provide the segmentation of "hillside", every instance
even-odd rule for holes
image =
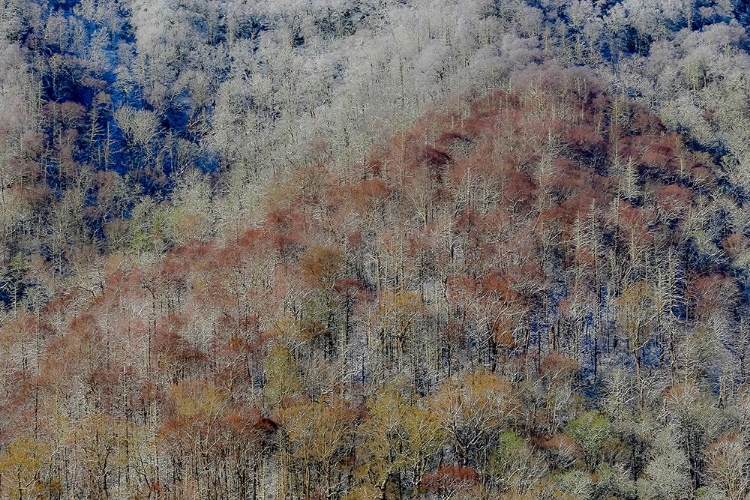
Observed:
[[[681,133],[692,147],[709,153],[742,198],[748,187],[748,116],[750,60],[747,32],[748,6],[742,1],[681,0],[672,2],[519,0],[425,1],[354,1],[134,0],[99,2],[92,0],[12,0],[0,7],[0,86],[2,93],[0,144],[0,229],[3,235],[1,260],[10,269],[2,274],[0,299],[8,309],[47,301],[54,291],[24,281],[14,268],[36,266],[53,288],[65,287],[91,255],[136,251],[157,256],[187,239],[220,237],[218,227],[241,224],[252,216],[257,195],[275,175],[319,159],[338,172],[360,162],[383,138],[409,130],[428,108],[472,88],[483,94],[512,84],[512,74],[549,61],[567,67],[585,66],[596,72],[614,95],[629,97],[660,117],[668,131]],[[187,223],[180,214],[213,210],[218,223]],[[147,241],[140,236],[157,226],[159,240]]]
[[[55,0],[8,0],[0,12],[0,499],[582,499],[743,499],[750,495],[750,397],[748,382],[750,259],[749,8],[743,1],[429,1]]]
[[[740,231],[742,209],[721,168],[705,153],[690,150],[681,136],[666,131],[658,119],[627,99],[607,93],[606,85],[585,71],[546,66],[513,75],[512,87],[487,93],[465,92],[425,113],[410,130],[382,140],[361,163],[339,172],[320,159],[278,177],[258,199],[254,224],[222,229],[214,240],[191,239],[150,260],[120,251],[97,259],[75,286],[35,310],[21,311],[3,324],[2,486],[9,497],[186,498],[496,498],[501,494],[511,498],[653,498],[743,494],[744,446],[748,339],[745,333],[748,239]]]

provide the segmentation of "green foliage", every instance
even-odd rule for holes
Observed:
[[[435,413],[412,404],[400,393],[400,387],[396,384],[389,384],[380,389],[370,404],[369,412],[366,419],[358,428],[362,441],[357,453],[362,461],[356,472],[363,485],[370,485],[381,491],[381,495],[386,491],[392,478],[410,475],[416,478],[420,477],[430,457],[440,450],[447,437]]]
[[[497,446],[490,456],[488,467],[489,475],[502,491],[511,491],[522,495],[547,473],[548,467],[546,463],[522,437],[512,432],[505,432],[500,435]]]
[[[264,398],[268,405],[273,408],[285,397],[294,395],[299,393],[303,386],[303,382],[298,371],[296,363],[287,347],[282,344],[277,344],[271,348],[268,354],[263,361],[263,370],[266,380],[263,390]]]
[[[596,479],[595,490],[596,497],[601,498],[614,498],[626,500],[637,500],[637,494],[636,483],[632,478],[630,473],[623,464],[610,465],[602,462],[597,468],[595,474]]]
[[[574,439],[577,444],[582,448],[586,465],[592,472],[601,462],[612,462],[622,447],[611,423],[605,416],[595,411],[589,411],[569,422],[565,429],[565,433]]]
[[[591,475],[586,472],[578,470],[566,471],[555,476],[554,480],[555,486],[555,498],[568,499],[577,499],[592,498],[594,490],[594,482]]]

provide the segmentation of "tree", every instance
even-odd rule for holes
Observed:
[[[379,496],[386,497],[388,489],[394,484],[400,492],[407,492],[415,487],[430,463],[432,458],[439,450],[445,439],[444,431],[440,426],[436,414],[415,404],[410,404],[400,392],[400,387],[396,384],[387,384],[380,389],[369,405],[369,411],[364,422],[356,430],[361,441],[357,449],[357,456],[360,461],[356,473],[362,483],[361,489],[368,485],[377,489]]]
[[[497,431],[509,428],[518,409],[518,402],[512,386],[509,381],[498,375],[482,369],[468,370],[443,382],[430,401],[430,408],[437,416],[440,424],[450,437],[454,463],[461,466],[476,466],[480,472],[485,468]]]
[[[264,395],[270,407],[273,407],[280,402],[283,398],[297,394],[303,387],[296,363],[287,347],[282,344],[272,347],[264,361],[264,370],[267,382],[264,388]]]
[[[590,471],[594,471],[601,463],[612,463],[621,446],[610,423],[606,417],[594,411],[585,413],[570,421],[566,427],[566,434],[570,435],[582,449],[584,454],[584,459]]]
[[[384,371],[385,374],[394,371],[403,371],[407,360],[411,360],[412,367],[416,366],[419,353],[416,333],[422,323],[421,319],[425,311],[424,305],[416,292],[384,292],[381,296],[378,310],[379,314],[378,334]],[[413,372],[415,393],[419,388],[416,383],[417,372]]]
[[[480,483],[479,476],[476,470],[470,467],[460,466],[442,466],[433,473],[424,475],[419,483],[422,490],[428,493],[435,494],[440,498],[453,498],[462,499],[475,498],[480,491],[479,487]]]
[[[718,436],[723,426],[721,414],[708,398],[704,395],[693,384],[682,384],[670,388],[664,395],[665,409],[668,413],[668,420],[673,424],[670,430],[672,436],[687,462],[687,471],[690,476],[693,492],[703,485],[702,473],[704,465],[706,446]]]
[[[22,500],[35,497],[42,492],[44,478],[43,471],[49,464],[52,450],[48,444],[32,439],[20,437],[13,441],[0,459],[0,472],[3,476],[7,476],[9,480],[2,485],[2,489],[5,495],[14,500]]]
[[[131,494],[139,489],[139,481],[133,466],[135,456],[145,440],[143,430],[127,422],[122,418],[100,413],[93,413],[86,416],[76,423],[67,439],[67,443],[72,449],[71,458],[76,466],[72,472],[76,481],[81,489],[94,492],[101,498],[109,498],[122,494]]]
[[[663,446],[658,446],[657,451],[646,467],[643,476],[637,480],[637,490],[638,498],[650,499],[669,498],[673,499],[690,497],[692,493],[692,487],[688,460],[683,451],[678,447],[672,447],[666,442]],[[669,430],[663,432],[668,435]]]
[[[506,432],[500,435],[497,446],[490,456],[488,468],[489,475],[493,482],[498,485],[501,491],[509,491],[520,496],[533,487],[535,483],[547,473],[548,467],[544,459],[536,453],[534,449],[520,436],[513,432]]]
[[[170,458],[174,476],[182,480],[180,486],[186,493],[195,488],[197,494],[208,499],[216,489],[219,473],[216,469],[217,459],[224,454],[221,429],[221,422],[227,411],[229,395],[208,381],[199,379],[181,381],[170,387],[170,406],[167,418],[163,419],[159,433],[160,444]]]
[[[616,302],[617,310],[617,322],[627,337],[629,348],[633,355],[636,373],[636,380],[641,381],[642,377],[643,350],[652,339],[653,329],[658,316],[662,311],[656,310],[652,286],[649,282],[644,280],[636,283],[625,288]],[[639,400],[642,407],[645,401],[643,390],[641,390]]]
[[[732,500],[746,498],[750,491],[750,480],[747,476],[746,472],[749,460],[747,447],[738,436],[730,435],[725,435],[712,442],[708,447],[706,453],[706,482],[709,486],[717,488],[726,498]]]
[[[329,497],[341,495],[349,483],[352,472],[350,465],[350,456],[354,449],[354,435],[357,412],[352,409],[346,401],[332,394],[317,402],[300,399],[280,408],[279,413],[286,438],[285,445],[291,459],[290,474],[291,483],[296,486],[292,493],[308,499],[318,496]]]

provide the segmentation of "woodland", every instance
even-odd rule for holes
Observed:
[[[750,1],[730,0],[0,0],[0,499],[296,500],[505,499],[742,500],[750,493]]]

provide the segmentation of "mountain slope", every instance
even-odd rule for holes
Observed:
[[[169,220],[183,225],[181,240],[161,256],[146,248],[162,239],[166,224],[144,228],[142,246],[93,258],[72,287],[57,291],[43,307],[17,314],[2,325],[2,454],[3,490],[8,496],[150,498],[437,498],[692,497],[699,494],[735,496],[747,491],[747,484],[735,481],[745,459],[747,269],[749,245],[743,230],[742,198],[710,155],[687,148],[684,137],[666,131],[658,118],[617,94],[586,71],[549,65],[514,74],[505,89],[460,93],[424,114],[410,130],[377,140],[362,162],[332,169],[324,152],[286,174],[281,172],[256,196],[247,221],[217,226],[222,199],[197,195]],[[193,229],[214,225],[210,234]]]

